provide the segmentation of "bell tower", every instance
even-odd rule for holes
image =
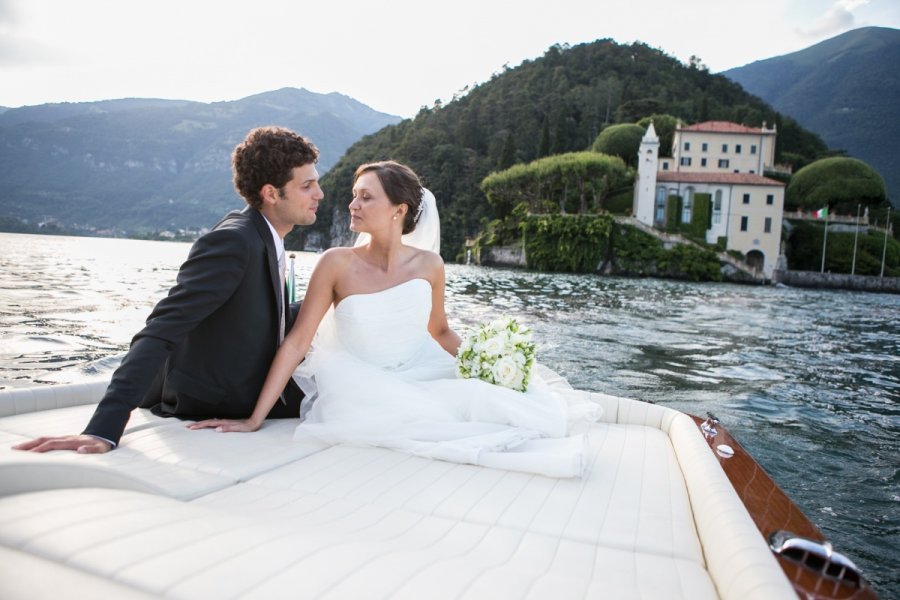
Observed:
[[[641,141],[638,154],[638,174],[635,189],[633,208],[633,216],[639,221],[649,226],[653,226],[655,191],[659,158],[659,146],[660,142],[651,121]]]

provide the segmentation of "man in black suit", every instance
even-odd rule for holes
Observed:
[[[209,232],[195,242],[167,297],[160,301],[149,316],[145,327],[137,334],[83,434],[57,437],[43,437],[17,445],[17,449],[41,452],[64,449],[85,453],[101,453],[117,446],[134,407],[151,408],[155,414],[190,419],[217,417],[243,418],[250,415],[285,329],[291,325],[291,311],[284,301],[283,237],[296,225],[311,225],[316,219],[316,208],[324,196],[318,183],[318,150],[309,140],[284,128],[266,127],[252,130],[231,156],[235,187],[249,206],[228,214]],[[268,416],[272,418],[297,417],[302,394],[292,380]]]

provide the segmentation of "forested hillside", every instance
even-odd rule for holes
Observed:
[[[758,127],[764,121],[779,126],[777,153],[788,152],[812,158],[828,150],[822,141],[790,119],[783,116],[724,76],[710,74],[697,60],[687,65],[641,43],[622,45],[608,39],[570,47],[553,46],[540,58],[503,71],[445,105],[423,108],[417,116],[368,136],[353,145],[322,181],[328,203],[332,203],[333,211],[323,210],[315,228],[295,231],[289,244],[336,245],[348,242],[347,213],[353,172],[360,163],[391,158],[407,163],[419,173],[438,199],[442,221],[442,254],[450,261],[459,254],[466,236],[474,235],[493,213],[478,185],[490,172],[546,155],[588,149],[602,128],[610,123],[633,122],[651,114],[668,113],[689,123],[707,120],[729,120]]]

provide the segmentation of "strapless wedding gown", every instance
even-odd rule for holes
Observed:
[[[416,278],[383,291],[347,296],[325,318],[310,352],[295,374],[312,404],[295,434],[295,439],[314,438],[325,442],[386,447],[437,459],[561,477],[579,476],[585,468],[585,433],[588,424],[600,417],[600,407],[582,395],[549,388],[534,376],[527,392],[522,393],[474,379],[457,378],[454,359],[427,333],[432,291],[429,281]]]

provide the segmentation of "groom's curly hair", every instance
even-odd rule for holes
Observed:
[[[236,146],[232,154],[232,169],[235,188],[248,204],[256,209],[262,206],[261,188],[269,183],[280,190],[290,181],[295,167],[318,162],[319,151],[311,141],[303,136],[282,127],[269,126],[252,129],[241,143]]]
[[[423,187],[419,178],[413,170],[407,166],[392,160],[384,161],[360,165],[355,172],[353,181],[354,185],[361,175],[368,172],[374,172],[378,178],[387,196],[393,205],[407,204],[407,209],[403,223],[402,235],[410,233],[415,229],[418,210],[422,201]]]

